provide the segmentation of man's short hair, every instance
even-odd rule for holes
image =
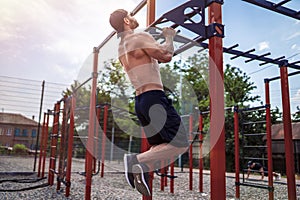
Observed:
[[[249,161],[248,163],[248,167],[250,167],[253,163],[253,161]]]
[[[111,13],[109,21],[111,25],[116,31],[118,33],[120,33],[124,31],[124,19],[128,14],[129,13],[125,10],[123,9],[118,9],[116,10],[112,13]]]

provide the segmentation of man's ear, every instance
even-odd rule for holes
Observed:
[[[129,24],[130,22],[128,18],[126,17],[122,20],[124,20],[124,23]]]

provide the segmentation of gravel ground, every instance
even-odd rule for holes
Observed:
[[[15,179],[19,180],[24,179],[31,180],[37,177],[35,173],[10,173],[13,172],[32,172],[34,157],[18,157],[0,156],[0,200],[14,200],[23,199],[27,200],[58,199],[58,200],[69,199],[80,200],[84,199],[85,189],[85,177],[78,174],[77,172],[82,172],[84,168],[84,160],[73,159],[72,174],[71,195],[67,198],[64,195],[65,186],[63,184],[60,191],[56,191],[56,183],[52,186],[48,186],[32,190],[19,192],[3,192],[3,190],[21,189],[22,188],[31,187],[47,183],[47,178],[34,183],[26,183],[26,180],[21,183],[2,181],[7,180]],[[126,183],[123,172],[123,163],[114,161],[105,163],[105,173],[102,179],[99,174],[93,177],[92,190],[92,199],[97,200],[107,199],[112,200],[135,200],[142,199],[141,195]],[[198,186],[198,172],[194,169],[193,191],[189,191],[189,179],[188,168],[181,172],[180,169],[175,169],[175,172],[178,177],[175,181],[175,194],[171,194],[167,186],[164,191],[160,191],[160,178],[155,175],[153,182],[153,199],[162,200],[172,199],[177,200],[210,199],[210,180],[208,171],[204,172],[204,193],[199,193],[197,188]],[[268,191],[263,189],[241,186],[241,199],[245,200],[252,199],[250,200],[268,199]],[[282,178],[281,182],[274,182],[275,191],[274,192],[275,199],[282,200],[288,199],[287,192],[286,179]],[[235,190],[233,174],[227,174],[226,181],[226,187],[227,199],[234,199],[235,194]],[[267,182],[258,181],[259,176],[252,176],[252,183],[267,184]],[[300,187],[297,185],[297,196],[300,200]],[[48,163],[46,163],[46,169],[48,169]]]

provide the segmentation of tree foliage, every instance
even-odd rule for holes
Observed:
[[[233,67],[229,65],[226,65],[226,68],[224,74],[225,99],[225,103],[227,107],[230,107],[238,105],[240,107],[244,107],[245,102],[246,103],[258,101],[260,97],[258,95],[254,96],[251,95],[251,93],[256,87],[253,82],[250,81],[250,77],[245,73],[242,72],[242,70],[236,67]]]

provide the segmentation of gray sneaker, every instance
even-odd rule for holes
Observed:
[[[148,168],[145,164],[141,163],[139,164],[135,164],[132,169],[133,171],[134,180],[134,184],[137,190],[143,195],[147,196],[151,196],[151,194],[149,184],[149,172],[148,174],[149,169]]]
[[[132,171],[132,169],[133,165],[138,164],[137,157],[136,159],[136,154],[124,154],[124,160],[125,176],[127,181],[129,185],[133,188],[135,188],[134,181],[134,177]]]

